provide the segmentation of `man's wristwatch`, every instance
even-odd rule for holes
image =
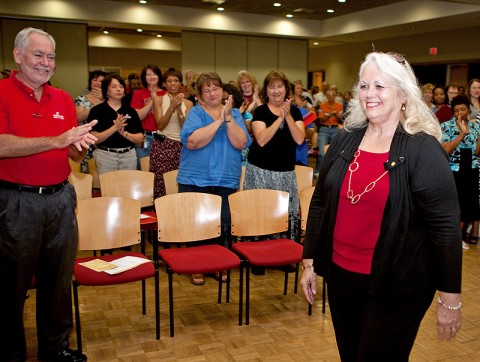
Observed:
[[[302,265],[302,270],[310,269],[313,268],[313,264],[309,264],[305,265]]]

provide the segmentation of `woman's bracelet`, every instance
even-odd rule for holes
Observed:
[[[460,310],[462,305],[462,304],[460,301],[457,306],[452,306],[445,304],[438,296],[437,303],[439,304],[443,307],[448,310],[455,311]]]

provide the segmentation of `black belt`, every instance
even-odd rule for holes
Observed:
[[[143,132],[147,135],[151,135],[152,136],[156,135],[157,132],[155,131],[145,131]]]
[[[96,147],[102,150],[110,152],[119,154],[124,153],[131,151],[134,147],[132,146],[127,147],[123,148],[110,148],[102,146],[98,146]]]
[[[339,126],[337,125],[326,125],[320,124],[320,127],[322,127],[335,128]]]
[[[31,186],[18,184],[2,180],[0,180],[0,187],[12,190],[23,191],[34,193],[43,194],[52,194],[56,192],[61,191],[68,183],[68,179],[58,184],[46,186]]]

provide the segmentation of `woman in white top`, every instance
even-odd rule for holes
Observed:
[[[184,98],[184,93],[181,92],[182,78],[182,73],[170,67],[163,75],[163,86],[167,89],[167,94],[155,97],[153,101],[153,111],[157,129],[150,156],[150,171],[155,173],[154,186],[154,197],[157,198],[166,194],[163,173],[180,168],[179,167],[182,145],[180,139],[180,132],[186,117],[189,111],[193,106],[192,102]]]

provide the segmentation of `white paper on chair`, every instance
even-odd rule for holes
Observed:
[[[126,256],[109,262],[118,266],[112,269],[104,270],[107,273],[112,275],[121,273],[122,272],[132,269],[140,265],[151,261],[147,259],[133,256]]]
[[[132,256],[126,256],[121,258],[107,262],[100,259],[96,259],[83,263],[78,264],[99,272],[105,272],[111,275],[115,275],[138,266],[145,263],[150,262],[150,260],[143,258]]]

